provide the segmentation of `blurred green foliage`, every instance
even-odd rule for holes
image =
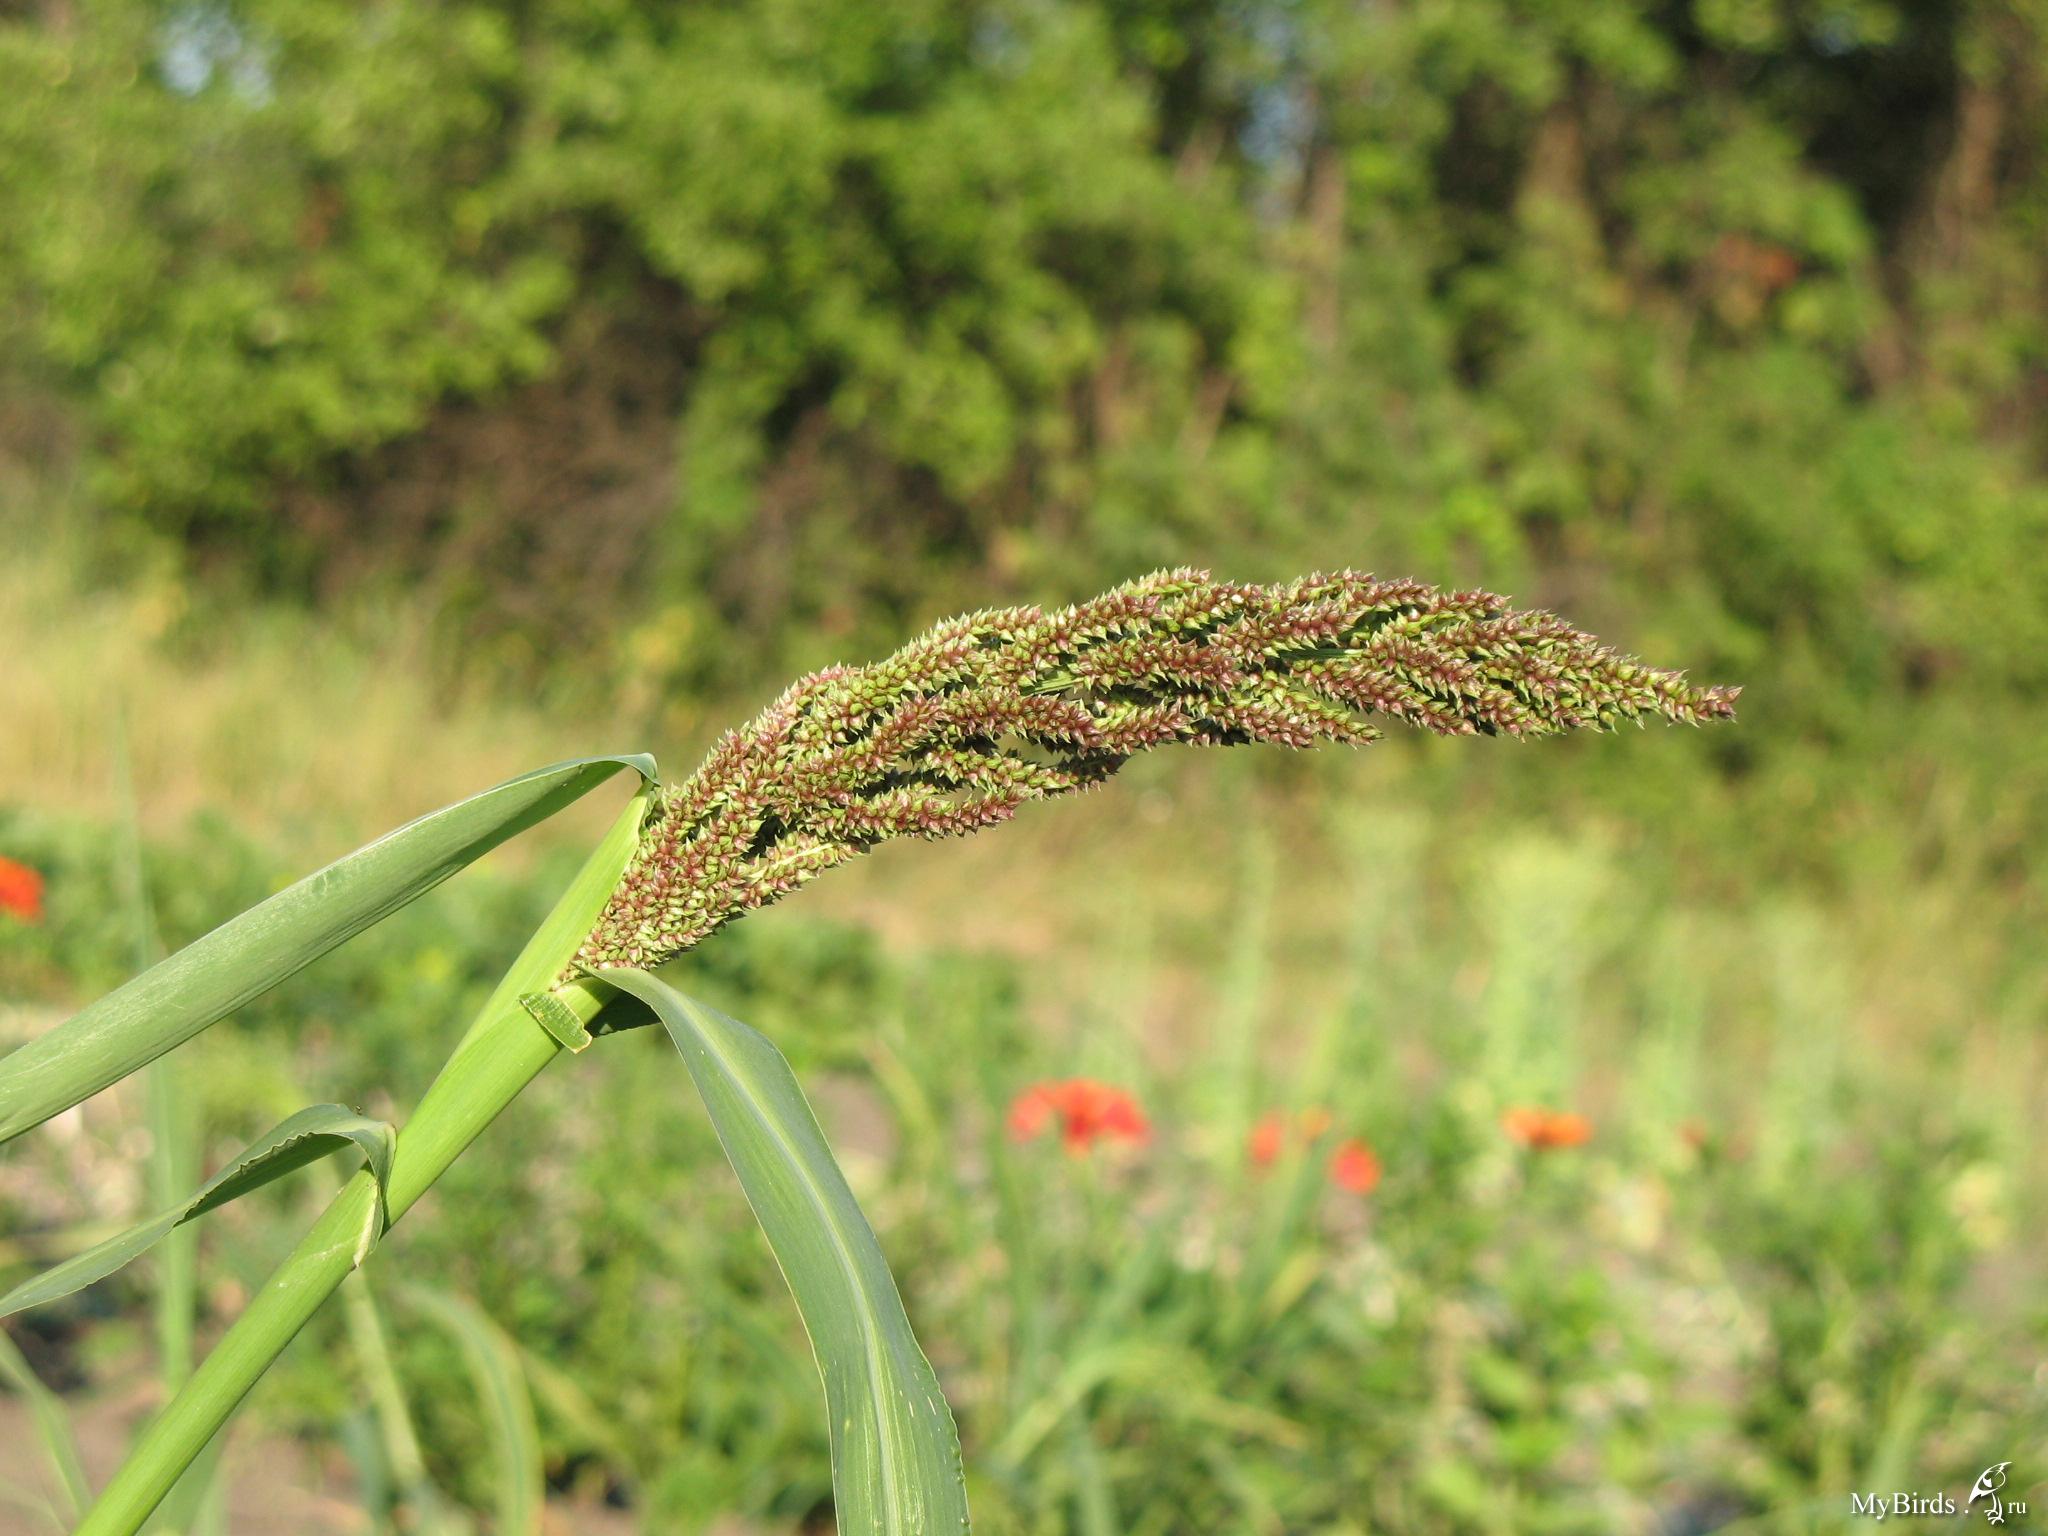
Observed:
[[[1985,1059],[2025,1059],[2023,996],[1965,1054],[1869,1047],[1850,924],[1810,908],[1716,909],[1624,872],[1611,851],[1533,833],[1474,859],[1442,823],[1353,820],[1329,866],[1348,898],[1335,988],[1320,987],[1275,918],[1273,854],[1253,838],[1241,866],[1217,871],[1237,922],[1199,961],[1175,940],[1175,909],[1138,885],[1101,898],[1115,916],[1051,970],[935,945],[892,955],[865,933],[781,912],[740,925],[685,962],[689,984],[774,1033],[810,1087],[960,1416],[978,1527],[992,1533],[1710,1531],[1840,1530],[1848,1489],[1955,1486],[2048,1436],[2048,1397],[2038,1376],[2039,1138],[2026,1075],[1982,1073]],[[490,1136],[519,1155],[464,1158],[375,1266],[476,1301],[524,1352],[556,1495],[615,1501],[651,1531],[703,1531],[732,1516],[798,1530],[827,1510],[830,1462],[800,1323],[680,1066],[652,1031],[605,1041],[521,1100]],[[318,1088],[399,1117],[548,888],[479,870],[339,951],[193,1046],[182,1079],[213,1130],[209,1162]],[[117,887],[95,830],[18,812],[0,818],[0,842],[51,873],[49,923],[0,926],[0,994],[26,996],[106,967],[97,914]],[[449,1339],[405,1326],[389,1336],[434,1481],[480,1511],[494,1500],[489,1435]],[[331,1308],[261,1391],[251,1433],[349,1439],[367,1396],[341,1315]],[[100,1105],[81,1137],[0,1170],[0,1230],[24,1236],[107,1213],[65,1181],[96,1183],[134,1141],[118,1106]],[[174,943],[286,873],[219,825],[152,845],[151,885]],[[1006,1133],[1006,1106],[1031,1081],[1081,1073],[1131,1088],[1154,1125],[1151,1143],[1076,1154]],[[201,1274],[210,1311],[231,1313],[334,1181],[321,1172],[208,1218]],[[133,1272],[17,1320],[16,1337],[53,1379],[75,1381],[147,1279]],[[1595,1123],[1587,1146],[1530,1152],[1503,1132],[1502,1111],[1526,1103],[1580,1107]],[[1244,1131],[1269,1110],[1329,1112],[1329,1130],[1258,1167]],[[1361,1196],[1325,1176],[1336,1141],[1368,1139],[1385,1178]],[[1927,1003],[1952,1039],[1980,993],[1963,979]]]
[[[1767,694],[1789,738],[1880,751],[1900,730],[1897,700],[1939,687],[1995,714],[2048,683],[2048,504],[2039,254],[2048,199],[2040,0],[1694,0],[1688,4],[1458,0],[1390,8],[1315,0],[1014,0],[656,6],[609,0],[363,6],[341,0],[32,0],[0,10],[0,373],[59,400],[81,428],[98,512],[311,589],[368,561],[430,575],[465,636],[547,628],[556,601],[598,600],[643,618],[642,646],[674,683],[753,684],[822,653],[884,643],[930,613],[971,600],[1081,593],[1156,564],[1199,561],[1255,579],[1340,563],[1496,584]]]
[[[48,518],[166,617],[149,642],[223,677],[395,592],[443,625],[420,670],[515,675],[562,719],[617,721],[667,761],[802,665],[882,653],[927,618],[968,605],[1075,598],[1162,563],[1268,580],[1336,564],[1501,586],[1648,656],[1747,689],[1735,729],[1486,753],[1429,741],[1375,749],[1371,772],[1417,820],[1344,821],[1361,781],[1342,759],[1191,768],[1226,788],[1188,822],[1234,890],[1206,923],[1132,870],[1100,901],[1099,946],[1034,961],[831,926],[808,905],[747,922],[689,959],[693,986],[779,1041],[817,1097],[962,1420],[978,1516],[990,1532],[1709,1530],[1756,1514],[1771,1532],[1832,1528],[1851,1489],[1952,1485],[2048,1436],[2040,1373],[2042,895],[2048,783],[2033,763],[2048,693],[2048,77],[2043,0],[1422,0],[1006,0],[945,4],[0,0],[0,472],[26,459]],[[529,1352],[554,1486],[606,1494],[666,1531],[728,1511],[787,1528],[820,1515],[830,1471],[799,1325],[676,1062],[629,1036],[551,1076],[506,1118],[524,1159],[467,1159],[379,1260],[473,1298]],[[211,1156],[312,1098],[402,1114],[549,893],[550,868],[517,885],[484,869],[340,951],[193,1048]],[[0,924],[0,995],[60,1011],[122,979],[110,832],[27,804],[0,808],[0,850],[49,874],[47,924]],[[312,861],[220,815],[151,847],[152,894],[172,942],[188,940]],[[0,1231],[43,1240],[119,1207],[133,1105],[0,1170]],[[1137,1090],[1160,1136],[1120,1164],[1007,1142],[1002,1109],[1027,1081],[1086,1071]],[[435,1481],[483,1509],[490,1458],[448,1341],[412,1328],[394,1337]],[[1242,1155],[1253,1116],[1314,1104],[1379,1149],[1386,1181],[1358,1202],[1299,1154],[1260,1179]],[[230,1316],[322,1192],[308,1187],[211,1217],[202,1272],[210,1318]],[[126,1278],[35,1318],[16,1337],[65,1386],[137,1351]],[[376,1446],[353,1393],[314,1366],[347,1348],[335,1316],[261,1396],[259,1421]],[[1020,842],[1003,890],[977,893],[1020,953],[1071,846]],[[1508,1144],[1498,1114],[1525,1101],[1587,1108],[1593,1144],[1536,1157]],[[1285,811],[1319,827],[1261,876],[1255,831]],[[1356,916],[1348,957],[1289,929],[1305,906]],[[1335,825],[1357,843],[1325,902],[1308,879]]]

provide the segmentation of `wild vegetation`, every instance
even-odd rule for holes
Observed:
[[[338,1151],[364,1164],[175,1394],[91,1505],[60,1417],[44,1428],[82,1536],[135,1536],[196,1469],[240,1402],[327,1299],[369,1259],[385,1234],[560,1050],[579,1055],[602,1033],[659,1021],[674,1039],[798,1302],[825,1383],[838,1529],[855,1536],[967,1530],[960,1447],[951,1412],[913,1336],[891,1274],[786,1061],[764,1036],[689,999],[649,970],[890,837],[954,837],[1006,821],[1023,803],[1068,794],[1116,771],[1130,755],[1163,744],[1371,742],[1376,714],[1449,735],[1546,735],[1661,717],[1692,722],[1732,715],[1731,696],[1617,656],[1550,615],[1512,612],[1500,598],[1342,572],[1263,589],[1182,570],[1159,573],[1058,612],[1020,608],[951,620],[880,663],[803,678],[745,730],[726,734],[697,774],[665,790],[648,758],[587,758],[538,770],[411,822],[243,912],[0,1059],[0,1141],[15,1139],[150,1064],[624,768],[644,782],[500,980],[402,1130],[331,1103],[296,1110],[178,1204],[0,1294],[0,1318],[62,1299],[122,1268],[193,1220]],[[1099,1126],[1141,1140],[1144,1122],[1126,1095],[1079,1081],[1049,1092],[1070,1148],[1084,1152]],[[1582,1142],[1582,1118],[1523,1108],[1505,1122],[1530,1147]],[[10,862],[6,891],[17,918],[40,919],[40,875]],[[1340,1182],[1362,1193],[1376,1164],[1363,1141],[1339,1151]],[[1012,1115],[1013,1129],[1033,1131],[1028,1092]]]
[[[2031,765],[2048,719],[2044,15],[2036,0],[1332,3],[1164,0],[651,7],[611,0],[395,5],[0,3],[0,945],[0,1038],[22,1041],[380,828],[591,744],[656,744],[680,767],[797,673],[869,659],[948,612],[1070,602],[1153,568],[1201,565],[1257,582],[1354,564],[1514,592],[1650,658],[1745,685],[1741,728],[1516,745],[1396,735],[1367,754],[1162,754],[1098,793],[931,856],[888,846],[683,956],[689,988],[774,1037],[812,1093],[958,1417],[977,1522],[994,1532],[1836,1529],[1852,1487],[1965,1487],[1994,1461],[2040,1488],[2043,1231],[2048,787]],[[642,1031],[526,1093],[285,1356],[173,1521],[195,1530],[302,1447],[294,1532],[357,1510],[386,1530],[818,1525],[830,1500],[830,1452],[799,1318],[659,1043]],[[418,1021],[473,1015],[611,810],[574,806],[131,1080],[0,1151],[0,1287],[177,1201],[293,1108],[326,1097],[402,1125],[454,1038]],[[43,1464],[37,1372],[79,1424],[94,1485],[333,1191],[317,1170],[236,1201],[97,1287],[5,1322],[0,1481],[60,1510],[72,1478]]]

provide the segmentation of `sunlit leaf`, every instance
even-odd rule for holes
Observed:
[[[646,756],[606,756],[572,760],[526,774],[413,821],[296,883],[210,932],[0,1061],[0,1142],[6,1141],[117,1081],[279,983],[339,944],[420,896],[505,840],[562,809],[623,767],[652,780],[655,764]]]
[[[934,1373],[917,1343],[887,1263],[786,1060],[766,1038],[744,1025],[684,996],[647,971],[607,969],[602,977],[652,1008],[681,1052],[798,1304],[823,1376],[830,1422],[837,1518],[842,1536],[941,1536],[970,1528],[957,1430]]]

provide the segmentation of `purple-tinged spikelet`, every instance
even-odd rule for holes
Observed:
[[[726,735],[691,779],[662,791],[620,885],[577,957],[583,969],[662,964],[740,915],[780,899],[823,872],[894,836],[953,836],[1005,821],[1023,804],[1074,792],[1107,777],[1136,752],[1168,743],[1365,744],[1380,735],[1366,717],[1377,714],[1442,734],[1546,735],[1655,717],[1689,723],[1732,716],[1736,689],[1702,689],[1617,655],[1548,613],[1512,611],[1501,597],[1341,572],[1270,587],[1216,582],[1197,569],[1159,572],[1057,613],[1022,607],[952,619],[872,666],[831,668],[800,680],[743,730]]]

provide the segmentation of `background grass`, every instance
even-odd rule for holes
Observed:
[[[173,945],[399,821],[543,761],[646,747],[674,774],[802,668],[871,656],[961,607],[1072,600],[1164,563],[1265,580],[1334,564],[1502,587],[1658,662],[1745,688],[1739,725],[1537,744],[1396,739],[1355,754],[1189,753],[1135,764],[1103,791],[955,846],[886,848],[691,955],[690,987],[781,1042],[814,1094],[960,1417],[976,1510],[989,1533],[1844,1530],[1851,1490],[1964,1490],[1988,1462],[2048,1508],[2048,1033],[2048,776],[2048,309],[2041,280],[2048,21],[2033,0],[1826,4],[1053,0],[720,6],[95,2],[0,6],[0,853],[47,876],[43,919],[0,918],[0,1044],[26,1036],[127,975],[140,940],[129,819],[154,922]],[[257,1395],[224,1459],[234,1531],[502,1531],[519,1429],[469,1387],[475,1311],[519,1345],[553,1530],[796,1532],[828,1520],[826,1435],[798,1321],[679,1067],[650,1036],[625,1036],[549,1074],[392,1238],[367,1289],[321,1318]],[[325,1098],[402,1120],[472,1008],[614,809],[594,796],[178,1053],[170,1081],[209,1169],[285,1111]],[[149,1207],[153,1122],[137,1082],[0,1151],[0,1286]],[[162,1392],[148,1265],[5,1328],[75,1415],[96,1477]],[[197,1330],[203,1348],[329,1192],[312,1176],[210,1217],[199,1239]],[[1030,1082],[1085,1074],[1136,1094],[1153,1140],[1078,1158],[1004,1134],[1006,1106]],[[27,1432],[0,1440],[1,1529],[59,1491]],[[1254,1167],[1246,1136],[1268,1112],[1328,1111],[1326,1141]],[[1530,1103],[1588,1115],[1587,1145],[1530,1153],[1500,1121]],[[1359,1136],[1384,1167],[1364,1196],[1323,1176],[1333,1142]]]
[[[2048,1432],[2039,1374],[2043,1075],[2038,954],[2005,893],[1938,860],[1908,884],[1744,878],[1758,854],[1702,846],[1720,790],[1702,778],[1700,824],[1626,817],[1584,791],[1532,804],[1574,776],[1650,772],[1696,736],[1633,733],[1542,747],[1413,741],[1303,760],[1217,752],[1137,765],[1104,793],[956,847],[891,849],[710,944],[687,964],[694,987],[782,1041],[813,1089],[960,1413],[979,1516],[990,1531],[1419,1530],[1831,1528],[1851,1488],[1954,1485]],[[612,1040],[541,1085],[491,1133],[504,1157],[465,1160],[378,1263],[477,1302],[534,1361],[546,1468],[558,1497],[617,1503],[657,1530],[744,1514],[772,1529],[822,1518],[830,1482],[815,1380],[793,1310],[675,1064],[644,1034]],[[147,639],[147,600],[102,594],[95,605],[17,607],[15,682],[70,668],[127,701],[148,815],[147,886],[169,940],[184,940],[353,836],[511,766],[532,706],[443,697],[392,652],[284,614],[224,618],[201,652]],[[402,1115],[514,940],[576,856],[574,828],[549,826],[200,1041],[178,1065],[215,1152],[312,1095]],[[0,845],[49,875],[47,922],[3,930],[0,976],[19,1033],[124,971],[105,941],[120,871],[81,690],[29,699],[45,742],[9,745]],[[140,1094],[119,1088],[3,1166],[11,1237],[59,1248],[93,1222],[140,1211]],[[447,1338],[400,1324],[390,1338],[433,1478],[479,1511],[494,1508],[489,1434]],[[76,1394],[147,1369],[141,1273],[16,1321],[30,1359]],[[1086,1074],[1130,1087],[1155,1123],[1150,1145],[1078,1158],[1002,1134],[1007,1099],[1036,1078]],[[340,1316],[307,1336],[238,1434],[374,1445]],[[208,789],[207,714],[289,668],[271,729],[322,742],[321,719],[354,700],[349,749],[258,778],[229,810]],[[228,1316],[319,1190],[211,1217],[200,1272],[208,1317]],[[1501,1111],[1524,1102],[1582,1109],[1597,1128],[1587,1147],[1531,1154],[1502,1133]],[[1324,1143],[1254,1168],[1245,1139],[1259,1115],[1315,1106],[1334,1117]],[[1385,1178],[1363,1198],[1323,1178],[1333,1140],[1367,1137]],[[429,705],[440,729],[409,768],[410,712]],[[81,757],[75,782],[51,770],[66,740]]]

